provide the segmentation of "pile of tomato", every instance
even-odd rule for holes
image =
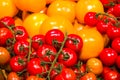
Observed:
[[[120,0],[1,0],[0,3],[0,61],[0,80],[120,80],[120,22]]]

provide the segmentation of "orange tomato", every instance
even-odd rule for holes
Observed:
[[[44,78],[40,78],[36,76],[30,76],[25,80],[46,80]]]
[[[90,72],[86,74],[79,79],[81,80],[97,80],[97,78],[95,74],[91,72]]]
[[[22,19],[18,17],[14,17],[15,25],[16,26],[22,26],[23,24],[23,23]]]
[[[83,42],[83,46],[80,53],[79,54],[79,59],[84,60],[86,60],[93,57],[98,57],[99,54],[104,47],[104,43],[103,36],[98,32],[96,28],[92,28],[88,26],[84,26],[87,27],[89,27],[84,29],[83,29],[77,32],[78,35],[82,38]]]
[[[20,80],[20,77],[16,74],[18,73],[12,72],[10,72],[7,77],[7,80]]]
[[[2,47],[0,47],[0,65],[3,65],[9,62],[11,56],[10,55],[10,54],[6,48]]]
[[[73,25],[72,24],[68,19],[64,17],[59,15],[55,15],[55,16],[48,17],[42,24],[39,31],[40,33],[41,34],[45,35],[47,31],[48,31],[52,29],[60,29],[62,32],[67,33],[65,32],[69,33],[67,34],[74,33]]]
[[[104,11],[104,9],[102,3],[101,4],[100,0],[79,0],[76,5],[76,9],[75,7],[76,13],[76,17],[80,23],[84,23],[84,17],[86,13],[90,11],[95,12],[99,12],[103,13]]]
[[[97,58],[91,58],[87,60],[86,67],[88,68],[88,72],[92,72],[97,75],[100,75],[101,74],[103,70],[103,66],[101,61]]]
[[[39,34],[39,32],[41,25],[44,21],[47,17],[48,18],[49,17],[45,14],[39,13],[35,13],[31,14],[25,18],[24,22],[23,20],[23,25],[27,31],[30,37],[31,35],[31,37],[38,34]]]
[[[12,17],[16,15],[18,11],[12,0],[0,0],[0,12],[1,10],[0,14],[0,18],[5,17],[3,16],[8,16]]]
[[[67,18],[68,18],[72,23],[75,17],[75,7],[76,3],[71,1],[57,0],[53,2],[49,5],[49,6],[47,10],[47,15],[50,16],[57,15],[61,15]]]
[[[46,6],[46,0],[28,0],[30,1],[26,0],[14,0],[14,2],[17,7],[18,8],[23,11],[37,12],[38,12]]]

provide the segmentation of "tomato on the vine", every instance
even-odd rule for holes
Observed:
[[[20,80],[20,78],[16,72],[10,72],[7,77],[7,80]]]

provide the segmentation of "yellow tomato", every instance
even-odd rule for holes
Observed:
[[[43,23],[40,28],[40,33],[42,34],[46,34],[46,32],[52,29],[59,29],[63,32],[65,33],[65,32],[69,33],[67,34],[74,33],[73,25],[72,24],[68,19],[64,17],[59,15],[55,15],[55,16],[48,17]]]
[[[16,15],[18,11],[12,0],[0,0],[0,18],[1,18],[5,16],[11,16],[12,17]]]
[[[61,15],[67,18],[68,18],[72,23],[75,17],[75,7],[76,3],[71,1],[57,0],[53,2],[49,5],[49,6],[47,10],[47,15],[50,16],[57,15]]]
[[[14,2],[19,9],[25,11],[38,12],[46,6],[46,0],[14,0]]]
[[[92,72],[97,75],[100,75],[102,73],[103,69],[103,65],[101,61],[97,58],[92,58],[88,59],[88,60],[86,64],[87,69],[88,67],[88,72]]]
[[[104,47],[104,43],[103,36],[98,32],[96,28],[92,28],[88,27],[90,28],[86,28],[79,31],[76,33],[82,38],[83,42],[83,46],[81,52],[79,54],[79,59],[84,60],[86,60],[93,57],[98,57],[99,54]]]
[[[23,20],[23,25],[27,31],[30,36],[35,36],[33,35],[39,34],[39,32],[41,25],[44,21],[47,17],[48,18],[49,17],[45,14],[39,13],[34,13],[32,14],[31,14],[25,18],[24,22]]]
[[[84,23],[84,17],[86,13],[90,11],[95,12],[99,12],[103,13],[104,11],[104,9],[102,3],[101,4],[100,0],[79,0],[76,5],[76,9],[75,7],[76,13],[76,17],[80,23]]]
[[[18,17],[14,17],[15,22],[15,26],[23,26],[23,22],[22,19],[21,19]]]

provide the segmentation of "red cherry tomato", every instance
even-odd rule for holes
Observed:
[[[99,56],[100,58],[100,59],[104,65],[109,66],[113,66],[111,65],[115,64],[116,59],[118,55],[114,49],[110,48],[104,48],[101,52]]]
[[[26,56],[29,52],[29,42],[25,40],[19,40],[21,41],[17,41],[14,45],[14,53],[17,55]]]
[[[120,69],[120,54],[116,59],[116,64],[119,69]]]
[[[65,43],[65,47],[68,48],[69,48],[75,51],[76,52],[80,52],[81,49],[83,45],[83,42],[81,37],[75,34],[70,34],[69,33],[68,38]]]
[[[76,75],[72,69],[68,68],[63,68],[60,74],[57,75],[54,80],[76,80]]]
[[[55,46],[57,48],[59,48],[60,47],[62,42],[63,42],[64,38],[64,36],[63,32],[58,29],[54,29],[50,30],[46,33],[45,38],[45,40],[47,44]]]
[[[98,20],[96,16],[96,12],[90,12],[86,13],[86,14],[84,18],[85,25],[86,24],[89,26],[95,26],[98,22]]]
[[[17,72],[19,72],[25,69],[27,63],[26,62],[26,58],[22,56],[15,56],[11,58],[10,62],[10,66],[12,70],[12,71]]]
[[[120,4],[116,4],[113,8],[114,8],[113,13],[116,17],[120,17]]]
[[[16,40],[24,40],[22,39],[27,40],[28,38],[28,34],[26,30],[23,26],[17,26],[14,28],[15,36]]]
[[[32,38],[32,46],[36,51],[40,45],[41,47],[45,42],[45,36],[41,34],[37,34],[39,35],[34,35]]]
[[[104,75],[108,72],[112,70],[110,67],[104,66],[103,68],[102,77],[104,77]]]
[[[72,50],[68,48],[63,48],[62,52],[61,53],[58,57],[58,62],[62,63],[66,66],[69,67],[75,65],[77,62],[77,54]]]
[[[0,44],[1,46],[5,45],[9,45],[11,42],[8,41],[11,40],[13,37],[13,35],[11,31],[7,28],[0,28]]]
[[[27,65],[27,70],[30,75],[32,75],[41,74],[42,72],[46,72],[48,68],[47,67],[46,65],[42,66],[41,63],[42,61],[38,58],[34,58],[30,60]]]
[[[44,45],[39,47],[37,51],[37,55],[42,59],[47,62],[52,62],[54,59],[57,52],[55,48],[52,46],[44,44]]]

